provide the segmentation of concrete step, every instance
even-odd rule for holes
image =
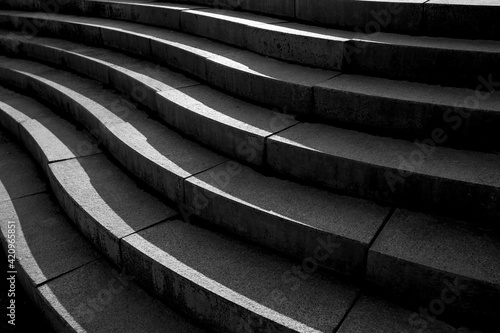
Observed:
[[[292,262],[288,262],[265,251],[259,251],[231,238],[213,233],[182,221],[170,221],[149,229],[144,232],[126,239],[123,244],[123,255],[125,268],[134,275],[141,274],[142,282],[165,300],[197,316],[203,316],[208,323],[222,331],[251,332],[330,332],[336,330],[341,320],[356,298],[358,291],[353,285],[323,274],[311,266],[309,273],[302,271],[301,267]],[[307,282],[292,273],[297,268]]]
[[[495,225],[499,212],[499,155],[432,147],[429,143],[417,145],[407,141],[391,139],[323,125],[301,123],[268,138],[265,148],[267,166],[280,173],[331,188],[344,193],[386,203],[396,204],[471,220],[475,223]],[[182,147],[191,144],[184,141],[174,145],[179,148],[170,160],[165,160],[165,153],[158,153],[157,148],[131,141],[124,126],[115,125],[121,131],[107,129],[106,121],[115,124],[124,120],[111,113],[104,116],[110,120],[83,120],[91,130],[99,129],[97,135],[110,146],[111,152],[134,174],[174,202],[182,202],[183,179],[213,167],[228,160],[217,157],[208,157],[208,152],[200,153],[206,155],[205,162],[197,158],[197,167],[185,173],[176,166],[165,167],[163,174],[157,175],[158,164],[171,165],[174,156],[184,156]],[[158,123],[150,121],[146,132],[140,130],[146,128],[147,119],[139,116],[126,105],[114,109],[123,109],[124,116],[137,115],[136,122],[129,121],[133,126],[130,131],[139,131],[138,136],[152,136],[153,127],[159,132],[155,137],[161,136],[165,129]],[[72,91],[82,89],[80,84],[73,80],[71,74],[55,72],[44,76],[50,80],[60,82],[65,76]],[[446,132],[432,133],[432,141],[443,141],[446,137]],[[23,70],[22,62],[10,60],[10,66]],[[59,94],[61,89],[52,82],[52,94]],[[22,74],[4,68],[15,77],[27,78]],[[146,158],[146,167],[134,161]],[[94,83],[85,83],[86,90],[92,89]],[[51,68],[40,66],[33,73]],[[194,151],[193,146],[185,151]],[[161,147],[169,146],[166,141]],[[27,66],[37,64],[26,62]],[[86,97],[95,98],[92,93]],[[330,142],[337,142],[333,147]]]
[[[367,273],[367,280],[383,289],[385,297],[389,295],[406,300],[410,298],[418,299],[430,321],[435,314],[445,318],[451,313],[462,318],[464,323],[480,323],[483,328],[499,327],[500,300],[500,236],[488,229],[471,228],[469,224],[458,221],[397,209],[376,239],[369,251]]]
[[[338,252],[328,260],[323,260],[320,265],[349,275],[362,276],[368,246],[390,210],[362,200],[339,196],[328,192],[261,175],[233,161],[228,160],[188,141],[151,119],[121,96],[106,90],[95,82],[81,78],[69,73],[31,62],[10,59],[2,63],[2,80],[22,89],[29,89],[48,102],[55,104],[87,128],[120,163],[136,177],[180,207],[186,219],[195,212],[212,223],[222,226],[247,238],[295,257],[314,256],[318,240],[329,243],[331,238],[345,244],[346,249]],[[215,211],[210,216],[200,211],[206,207],[199,200],[221,196],[220,191],[225,189],[229,182],[236,184],[241,181],[238,193],[221,193],[228,198],[230,206],[224,200],[207,208]],[[256,196],[241,192],[257,179],[260,189]],[[293,211],[289,211],[287,198],[300,197]],[[192,182],[206,178],[217,186],[204,182],[193,186]],[[259,203],[254,200],[264,194],[266,199]],[[364,219],[359,217],[360,210],[364,213]],[[241,217],[235,220],[231,212]],[[318,205],[319,200],[326,204]],[[308,211],[312,216],[303,214]]]
[[[19,131],[22,142],[48,176],[52,190],[70,218],[74,222],[84,235],[93,241],[95,246],[109,259],[115,264],[120,265],[120,239],[134,232],[178,214],[143,191],[103,155],[89,136],[81,133],[71,124],[50,112],[44,112],[43,116],[28,119],[28,115],[12,107],[9,100],[7,103],[1,102],[0,107],[3,114],[2,118],[10,118],[11,122],[1,123],[9,125],[21,120],[10,131]]]
[[[73,226],[56,201],[54,197],[44,190],[40,191],[41,186],[46,187],[33,162],[19,146],[8,139],[0,132],[0,148],[0,185],[9,196],[0,202],[0,239],[6,253],[11,253],[14,246],[16,259],[7,277],[15,276],[10,285],[14,284],[16,292],[22,287],[56,332],[157,332],[161,331],[182,332],[205,332],[138,287],[132,276],[120,273],[119,269],[107,263]],[[24,125],[34,119],[22,121]],[[30,104],[30,99],[23,99]],[[20,186],[24,189],[21,195]]]
[[[281,62],[246,51],[204,39],[172,31],[120,21],[60,15],[43,16],[39,13],[19,13],[0,11],[0,22],[8,21],[8,26],[19,26],[20,22],[30,22],[36,26],[39,33],[68,39],[67,29],[73,30],[73,40],[105,46],[153,59],[194,76],[232,94],[277,108],[282,112],[305,114],[311,110],[313,103],[313,86],[339,74],[338,72],[310,68]],[[11,14],[14,20],[10,20]]]
[[[435,147],[431,141],[446,141],[447,132],[441,129],[434,130],[430,139],[423,143],[382,137],[318,124],[300,123],[269,138],[266,153],[268,165],[275,171],[294,176],[298,179],[319,184],[353,195],[429,211],[488,224],[498,227],[496,222],[500,216],[500,155],[496,153],[484,153],[440,147]]]
[[[282,20],[301,21],[308,24],[328,26],[362,33],[375,34],[381,31],[417,35],[424,35],[489,40],[487,39],[500,40],[500,26],[497,19],[500,9],[500,4],[495,0],[472,1],[466,0],[414,0],[410,1],[402,0],[381,1],[365,0],[350,1],[346,0],[335,1],[317,0],[278,0],[270,2],[261,0],[244,1],[222,0],[171,0],[167,3],[150,0],[97,0],[63,1],[48,3],[38,0],[23,1],[15,0],[7,0],[2,3],[3,8],[22,10],[32,10],[50,12],[89,13],[89,8],[118,8],[124,13],[140,4],[143,8],[134,13],[148,12],[148,8],[166,7],[174,15],[168,15],[169,21],[174,21],[179,17],[174,14],[176,9],[187,10],[198,7],[207,7],[222,10],[240,12],[250,12],[276,17]],[[156,21],[161,15],[150,15]]]
[[[167,222],[154,225],[138,233],[134,231],[121,242],[119,262],[126,267],[129,273],[140,272],[134,276],[139,283],[191,315],[216,328],[234,332],[262,330],[273,332],[280,331],[295,332],[318,331],[329,332],[343,322],[349,308],[353,306],[358,292],[356,287],[318,269],[320,262],[336,251],[354,251],[341,237],[314,240],[315,251],[303,259],[302,265],[280,258],[275,255],[228,236],[179,221],[171,220],[176,216],[170,216]],[[72,200],[58,198],[64,207],[76,207],[72,211],[87,211],[87,215],[101,217],[92,220],[105,225],[96,228],[105,228],[109,218],[119,225],[103,204],[96,198],[101,194],[116,213],[133,209],[134,213],[122,214],[134,220],[137,204],[152,210],[138,193],[134,193],[125,199],[121,193],[115,202],[105,195],[106,191],[93,194],[87,187],[92,186],[97,190],[102,186],[116,194],[116,190],[106,180],[121,172],[116,168],[106,178],[96,177],[94,172],[80,173],[79,168],[83,160],[104,160],[103,154],[50,163],[50,170],[59,181],[56,193],[65,192]],[[364,218],[367,210],[358,205],[352,209],[359,215],[348,222],[352,224]],[[305,198],[297,194],[283,198],[288,201],[287,209],[296,208],[295,203],[290,206],[290,200],[295,197],[298,203]],[[336,205],[331,200],[327,203],[315,200],[314,204],[324,209]],[[386,324],[401,327],[401,314],[394,321]],[[405,314],[404,310],[392,305],[387,309]],[[490,278],[491,272],[481,277],[485,282]],[[108,169],[104,164],[99,164],[99,171]],[[309,215],[312,210],[302,210],[302,215]],[[13,94],[6,93],[8,104]],[[126,186],[120,183],[122,190],[127,194]],[[99,239],[90,238],[99,247]],[[249,265],[240,259],[258,263]],[[81,190],[76,191],[74,183],[80,185]],[[342,227],[348,233],[349,223]],[[220,175],[220,170],[214,170],[214,175]],[[243,271],[241,267],[250,267],[247,271]],[[68,161],[77,161],[69,166]],[[364,237],[368,234],[365,226]],[[23,68],[29,68],[25,62]],[[109,214],[100,214],[104,210]],[[187,236],[191,241],[185,242]],[[61,166],[55,169],[52,165]],[[270,187],[276,187],[277,182]],[[385,239],[382,244],[388,243]]]
[[[336,72],[306,70],[302,68],[260,57],[254,53],[208,41],[203,38],[134,23],[96,18],[77,17],[59,14],[48,16],[42,13],[17,12],[1,11],[1,15],[4,27],[14,27],[19,30],[35,30],[39,33],[60,35],[65,39],[63,31],[75,31],[72,36],[80,41],[97,43],[154,58],[186,71],[224,89],[251,99],[256,94],[263,97],[269,95],[261,102],[272,103],[272,99],[267,92],[269,84],[262,90],[258,84],[252,82],[257,74],[263,82],[272,79],[276,81],[291,80],[296,93],[290,95],[291,89],[279,89],[274,96],[281,95],[286,96],[280,102],[295,112],[305,109],[306,105],[300,104],[302,99],[307,99],[304,89],[313,84],[326,80],[323,76],[335,76]],[[385,34],[354,36],[344,42],[343,63],[342,71],[392,78],[412,80],[456,86],[466,86],[473,89],[478,85],[478,77],[491,75],[498,76],[500,72],[500,42],[492,41],[477,41]],[[315,28],[311,28],[307,37],[301,38],[308,41],[322,35],[327,39],[331,39],[332,32]],[[292,53],[311,54],[311,49],[322,53],[323,47],[300,46],[305,43],[298,41],[296,45],[303,50]],[[244,93],[241,83],[247,81],[252,86],[253,94]],[[236,79],[227,76],[240,75],[240,84],[236,84]],[[268,45],[281,44],[272,42],[276,37],[271,37]],[[291,34],[286,39],[294,40],[297,35]],[[331,55],[327,54],[321,57],[331,59]],[[307,27],[294,29],[308,31]],[[291,98],[296,104],[287,103]],[[293,54],[292,58],[302,58]],[[9,14],[14,16],[8,20]],[[302,96],[301,100],[294,96]],[[201,29],[206,33],[207,29]]]
[[[85,2],[85,9],[79,14],[130,21],[174,29],[224,42],[264,55],[312,66],[344,71],[349,68],[351,57],[355,57],[358,52],[366,46],[362,40],[380,37],[384,38],[385,33],[379,34],[381,26],[376,17],[386,26],[401,18],[405,24],[413,25],[409,21],[410,12],[421,15],[423,3],[402,2],[392,3],[395,7],[388,9],[388,2],[360,1],[338,1],[330,3],[313,4],[304,2],[296,3],[299,20],[311,15],[310,11],[318,11],[322,14],[327,14],[329,19],[338,14],[344,15],[345,6],[356,6],[355,13],[350,15],[348,20],[366,18],[361,8],[365,6],[381,6],[378,12],[375,7],[368,11],[375,16],[363,24],[351,26],[358,28],[353,31],[326,29],[285,21],[279,18],[266,17],[248,13],[222,9],[192,8],[194,6],[154,2],[141,3],[125,1],[94,0]],[[407,36],[397,41],[389,39],[402,49],[401,41],[421,41],[420,47],[428,47],[424,41],[428,42],[433,40]],[[439,39],[438,45],[455,49],[451,40]],[[159,17],[161,12],[169,20],[151,20],[150,17]],[[339,7],[333,13],[328,11],[330,6]],[[480,39],[489,39],[486,31],[485,36],[476,36]],[[390,9],[398,11],[398,15],[390,14]],[[464,46],[476,43],[461,41]],[[389,30],[404,31],[404,29],[384,29]],[[430,19],[430,24],[434,23],[436,19]],[[371,31],[377,26],[379,27],[376,31]],[[468,6],[473,9],[479,6]],[[337,26],[345,27],[342,23]],[[388,14],[381,14],[384,10]],[[414,30],[415,35],[419,30]],[[417,29],[420,24],[416,24]],[[448,54],[448,59],[452,56]]]
[[[237,100],[205,86],[191,87],[199,84],[153,63],[142,61],[116,52],[51,38],[27,38],[21,35],[1,31],[0,42],[4,50],[13,56],[33,58],[49,63],[67,67],[72,70],[111,85],[141,104],[155,111],[158,117],[175,128],[212,148],[257,165],[262,165],[265,141],[267,137],[297,123],[293,118]],[[492,81],[493,77],[483,78],[482,83],[484,92],[476,90],[452,88],[361,76],[343,74],[314,87],[314,107],[310,116],[315,120],[378,134],[412,140],[417,139],[433,145],[485,151],[499,151],[500,134],[496,130],[500,125],[500,93],[495,90],[496,83]],[[432,140],[433,130],[445,127],[447,140]],[[254,148],[255,154],[249,153],[249,148]]]

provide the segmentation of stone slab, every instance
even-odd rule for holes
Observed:
[[[11,138],[6,138],[0,147],[0,173],[1,177],[0,182],[0,202],[7,201],[26,196],[46,191],[47,188],[33,162],[25,153],[21,148],[14,144],[9,142]]]
[[[327,25],[353,29],[354,28],[364,31],[389,31],[408,32],[418,33],[422,19],[423,4],[426,0],[399,0],[395,1],[391,0],[387,1],[369,0],[354,1],[344,0],[337,1],[319,0],[295,0],[296,18],[300,20]]]
[[[397,333],[402,332],[443,333],[453,333],[457,332],[464,333],[477,333],[480,331],[470,330],[462,326],[458,327],[453,326],[435,318],[426,316],[417,312],[413,312],[378,298],[366,296],[361,296],[349,313],[337,333],[355,333],[359,332],[370,333]]]
[[[71,220],[75,222],[80,230],[85,234],[104,255],[116,264],[120,264],[119,240],[124,237],[175,215],[174,211],[141,189],[104,156],[101,154],[87,157],[52,163],[49,165],[50,171],[49,177],[52,189]]]
[[[45,194],[36,194],[11,201],[0,202],[2,241],[5,249],[9,240],[8,236],[15,235],[16,261],[17,269],[27,276],[32,288],[97,259],[99,255],[95,249],[74,229],[52,196]],[[14,234],[9,232],[15,230]]]
[[[219,330],[234,330],[238,327],[246,326],[252,331],[269,332],[300,331],[332,331],[356,297],[357,289],[348,283],[344,283],[318,272],[309,274],[307,281],[294,280],[294,285],[281,280],[293,268],[294,264],[226,236],[220,235],[181,221],[171,221],[159,225],[125,239],[123,247],[124,251],[124,263],[127,270],[141,275],[141,282],[163,298],[169,300],[182,309],[197,316],[202,316],[207,324]],[[277,303],[271,295],[280,295]],[[216,319],[222,317],[226,320]]]
[[[271,111],[234,98],[206,86],[197,86],[176,90],[160,91],[157,96],[157,111],[160,117],[167,123],[198,141],[220,152],[226,153],[233,157],[239,158],[256,165],[262,165],[266,137],[298,122],[291,117]]]
[[[500,293],[500,255],[499,238],[497,234],[488,229],[481,229],[462,221],[440,218],[401,209],[397,209],[371,247],[368,256],[367,279],[388,292],[399,297],[411,298],[429,303],[436,304],[432,314],[438,314],[445,307],[446,315],[452,315],[482,323],[486,327],[496,327],[500,323],[498,318]]]
[[[105,333],[118,332],[141,332],[150,333],[157,332],[202,333],[206,331],[180,315],[138,287],[130,276],[122,274],[103,260],[99,260],[82,267],[42,286],[38,290],[39,295],[38,304],[43,308],[46,315],[54,327],[74,331],[101,332]]]
[[[320,265],[349,275],[362,276],[364,268],[364,260],[368,246],[390,210],[361,200],[335,195],[326,191],[305,186],[271,177],[267,177],[234,162],[229,162],[190,178],[185,182],[186,205],[193,213],[214,224],[228,229],[248,239],[301,259],[318,256],[317,251],[318,242],[336,244],[330,253],[317,262]]]
[[[500,161],[498,155],[439,147],[427,151],[430,146],[418,145],[408,141],[382,137],[320,124],[301,123],[268,138],[267,161],[273,170],[305,181],[309,181],[354,195],[389,202],[395,202],[410,207],[443,213],[471,220],[475,223],[484,223],[496,226],[499,209]],[[445,133],[433,136],[440,141]]]

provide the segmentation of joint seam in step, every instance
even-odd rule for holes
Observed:
[[[97,258],[90,261],[86,263],[82,264],[63,273],[57,275],[43,282],[36,285],[35,284],[35,288],[38,288],[42,286],[60,278],[77,270],[83,267],[94,263],[94,262],[102,260],[103,258],[100,252],[99,255]],[[94,248],[93,246],[93,250],[97,250]]]

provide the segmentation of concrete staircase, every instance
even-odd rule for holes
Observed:
[[[148,1],[3,0],[0,6],[0,125],[6,134],[0,141],[0,192],[2,243],[7,248],[9,220],[17,225],[18,278],[57,332],[342,332],[496,332],[500,324],[500,60],[499,2],[469,4],[458,1],[406,1],[402,2],[293,0],[194,1],[167,3]],[[30,160],[11,140],[17,140],[32,157],[46,181],[41,181]],[[378,26],[374,34],[359,33]]]

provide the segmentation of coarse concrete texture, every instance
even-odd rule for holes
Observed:
[[[193,174],[203,171],[226,161],[224,157],[217,155],[190,141],[183,138],[178,134],[166,128],[158,122],[148,118],[147,114],[138,110],[126,97],[105,89],[97,83],[60,70],[54,70],[41,77],[15,70],[18,76],[29,76],[31,89],[41,96],[51,96],[44,98],[52,103],[57,102],[63,108],[100,140],[109,151],[130,171],[156,190],[175,202],[183,202],[183,180]],[[17,67],[21,67],[27,62],[20,62]]]
[[[298,258],[314,258],[318,265],[358,277],[363,275],[367,248],[389,213],[389,209],[362,200],[340,196],[317,189],[262,175],[235,162],[229,162],[187,179],[185,186],[186,193],[185,198],[187,207],[195,214],[210,222],[230,230],[246,238]],[[320,249],[325,247],[326,253]]]
[[[481,90],[447,87],[357,75],[349,75],[343,74],[314,87],[315,108],[313,112],[315,116],[323,121],[366,129],[389,135],[395,135],[411,139],[418,138],[422,140],[430,139],[434,129],[443,128],[447,133],[447,140],[434,144],[481,150],[498,150],[500,139],[498,130],[500,119],[500,93],[491,92],[485,87],[481,87],[484,79],[479,86]],[[476,100],[478,105],[471,109]]]
[[[311,68],[288,64],[244,51],[223,55],[207,59],[207,77],[208,82],[226,91],[247,99],[254,99],[258,96],[257,101],[266,105],[277,108],[279,112],[295,114],[308,114],[312,111],[313,103],[313,86],[340,74],[339,72]]]
[[[267,14],[274,16],[278,16],[290,18],[294,17],[294,0],[277,0],[273,1],[261,0],[190,0],[189,3],[196,4],[201,6],[212,7],[218,9],[240,10],[245,11]],[[182,0],[170,0],[171,3],[186,2]]]
[[[297,123],[292,117],[269,111],[231,97],[204,86],[178,90],[183,87],[196,85],[196,82],[156,65],[125,56],[113,51],[98,49],[60,40],[38,37],[36,42],[29,40],[23,41],[22,55],[39,58],[41,54],[48,54],[43,60],[57,64],[62,63],[79,72],[97,79],[102,83],[111,83],[114,88],[131,95],[133,99],[154,109],[162,120],[198,141],[220,151],[246,160],[251,163],[261,165],[264,148],[264,138],[287,127]],[[254,156],[253,150],[258,151],[258,156]],[[158,107],[155,106],[158,98]],[[47,52],[47,47],[52,52]],[[155,94],[160,91],[159,96]]]
[[[498,154],[456,150],[444,147],[420,146],[408,141],[379,136],[318,124],[301,123],[269,138],[266,153],[268,164],[273,170],[345,192],[352,195],[400,204],[430,211],[437,211],[457,217],[471,220],[475,223],[484,223],[496,226],[499,217],[500,191],[500,160]],[[444,131],[433,131],[433,138],[438,142],[447,135]]]
[[[295,2],[297,19],[320,24],[353,29],[362,33],[374,33],[382,31],[395,31],[411,33],[415,33],[419,32],[422,19],[423,4],[427,0],[391,0],[387,1],[371,0],[339,0],[335,1],[323,0],[296,0]]]
[[[111,50],[93,47],[64,40],[40,37],[35,39],[26,39],[20,34],[16,34],[10,37],[20,40],[22,46],[17,54],[63,66],[95,79],[104,84],[110,84],[116,89],[124,93],[129,94],[132,99],[153,109],[156,105],[155,93],[159,91],[185,87],[200,84],[180,74],[153,63],[134,58]]]
[[[0,203],[0,216],[3,247],[7,250],[7,244],[14,239],[15,249],[15,256],[17,261],[15,269],[20,274],[26,275],[31,288],[35,287],[99,258],[98,252],[74,229],[52,196],[42,193]],[[5,178],[10,176],[2,171],[0,177]],[[37,180],[38,175],[34,174],[29,178]],[[16,238],[8,238],[12,233]],[[24,151],[19,153],[19,155],[25,155]]]
[[[500,41],[487,41],[430,37],[424,36],[411,36],[387,33],[376,34],[361,36],[350,41],[346,47],[349,51],[345,55],[345,61],[350,71],[367,75],[393,78],[452,86],[465,87],[474,89],[481,83],[479,78],[491,76],[498,77],[500,73]]]
[[[159,26],[172,29],[179,29],[181,24],[181,12],[190,9],[200,8],[199,5],[178,4],[168,3],[156,3],[152,0],[126,1],[110,1],[92,0],[90,1],[85,1],[85,15],[115,19],[119,20],[132,21],[145,24]]]
[[[431,0],[426,2],[424,6],[425,26],[425,33],[430,35],[449,36],[461,38],[468,38],[488,40],[491,39],[500,40],[500,23],[498,19],[500,12],[500,3],[496,0],[477,0],[473,1],[467,0]]]
[[[156,332],[205,333],[205,330],[195,325],[138,287],[133,281],[133,277],[120,273],[102,259],[84,266],[54,280],[38,288],[37,302],[58,332],[141,332],[150,333]]]
[[[344,44],[348,39],[329,34],[308,33],[298,25],[296,29],[281,25],[286,22],[279,19],[269,18],[247,13],[242,13],[225,10],[209,9],[203,10],[192,10],[183,12],[181,16],[182,24],[182,31],[197,35],[206,37],[243,48],[261,54],[284,60],[301,63],[307,65],[337,70],[341,70],[344,50]]]
[[[170,221],[153,227],[124,239],[123,248],[123,261],[127,271],[136,276],[138,282],[190,315],[203,318],[208,325],[218,330],[227,331],[238,331],[245,327],[251,331],[268,332],[330,332],[335,329],[357,295],[357,289],[350,284],[325,275],[315,269],[302,272],[304,281],[292,272],[295,267],[301,271],[300,266],[231,238],[181,221]]]
[[[456,315],[463,319],[467,318],[484,327],[498,327],[499,321],[498,314],[500,310],[498,300],[500,296],[500,251],[498,234],[488,229],[477,228],[465,222],[432,216],[401,209],[397,209],[368,252],[367,279],[387,292],[398,297],[412,298],[430,305],[432,314],[436,315],[444,313],[448,316]]]
[[[361,296],[349,313],[337,333],[356,333],[360,332],[367,333],[394,333],[407,332],[438,333],[456,333],[458,328],[435,318],[427,316],[416,311],[411,311],[379,298],[365,296]],[[476,333],[479,331],[473,331],[464,327],[460,326],[458,332],[465,333]]]
[[[271,135],[299,122],[292,117],[265,109],[234,98],[203,85],[175,90],[162,91],[157,94],[157,113],[166,122],[185,134],[217,151],[225,153],[252,164],[259,165],[263,164],[266,137]]]
[[[142,190],[104,156],[101,154],[92,156],[53,163],[49,164],[51,186],[56,196],[70,218],[107,258],[119,265],[121,260],[119,242],[121,238],[173,216],[177,213]]]
[[[42,168],[46,169],[48,164],[52,162],[64,160],[96,154],[101,152],[96,143],[92,141],[90,134],[76,129],[75,126],[56,116],[48,118],[43,118],[28,120],[20,124],[21,139],[26,147]]]
[[[43,192],[47,189],[31,159],[16,145],[10,142],[12,140],[2,135],[0,157],[0,202],[8,201],[34,194]]]

